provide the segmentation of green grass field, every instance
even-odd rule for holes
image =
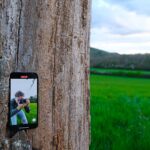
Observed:
[[[122,76],[120,75],[129,76],[135,76],[140,77],[144,76],[145,78],[145,76],[150,77],[150,71],[138,70],[134,70],[120,69],[112,69],[98,68],[90,68],[91,73],[107,74],[110,75],[108,74],[114,75],[118,75]]]
[[[91,141],[90,150],[150,150],[150,91],[149,93],[150,87],[150,79],[136,78],[123,77],[111,76],[95,75],[91,75],[90,79],[91,97]]]
[[[34,123],[32,121],[33,118],[37,118],[37,103],[30,103],[30,112],[28,113],[26,113],[24,109],[22,109],[25,113],[29,124],[30,124]],[[21,120],[18,118],[17,122],[18,120],[18,124],[21,124]]]

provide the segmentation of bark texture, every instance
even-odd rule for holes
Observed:
[[[90,111],[89,96],[89,45],[90,13],[90,0],[0,0],[0,48],[0,150],[6,150],[10,149],[15,150],[29,150],[33,149],[38,150],[81,150],[88,150],[89,148]],[[10,131],[7,125],[9,81],[9,76],[12,71],[37,72],[39,76],[39,127],[31,130],[17,132],[11,139],[9,136]]]

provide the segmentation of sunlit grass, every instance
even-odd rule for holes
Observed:
[[[30,103],[29,108],[30,106],[30,111],[28,114],[23,108],[22,110],[24,111],[27,118],[29,124],[35,123],[33,121],[33,119],[37,119],[37,103]],[[18,118],[18,124],[21,124],[21,121],[19,117]]]
[[[150,79],[131,78],[121,77],[104,76],[98,75],[91,75],[91,116],[91,144],[90,149],[93,150],[146,150],[150,149],[150,95],[149,91],[150,87]]]

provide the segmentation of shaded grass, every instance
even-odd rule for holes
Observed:
[[[139,77],[150,78],[150,71],[138,70],[134,70],[120,69],[112,69],[98,68],[90,68],[91,75],[92,74],[107,75],[117,76],[121,76],[134,77]]]
[[[91,139],[91,144],[90,149],[93,150],[135,150],[146,150],[150,149],[150,108],[150,96],[149,92],[150,86],[150,80],[148,79],[131,78],[117,77],[107,76],[91,75],[91,134],[92,132]]]
[[[89,69],[93,71],[106,72],[131,72],[137,74],[146,74],[150,75],[150,71],[142,70],[133,70],[129,69],[131,70],[127,69],[112,69],[98,68],[91,68]]]

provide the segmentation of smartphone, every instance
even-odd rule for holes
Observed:
[[[23,129],[36,128],[38,125],[38,76],[36,73],[30,72],[14,72],[10,74],[9,85],[9,113],[8,117],[9,127],[12,128],[20,130]]]

